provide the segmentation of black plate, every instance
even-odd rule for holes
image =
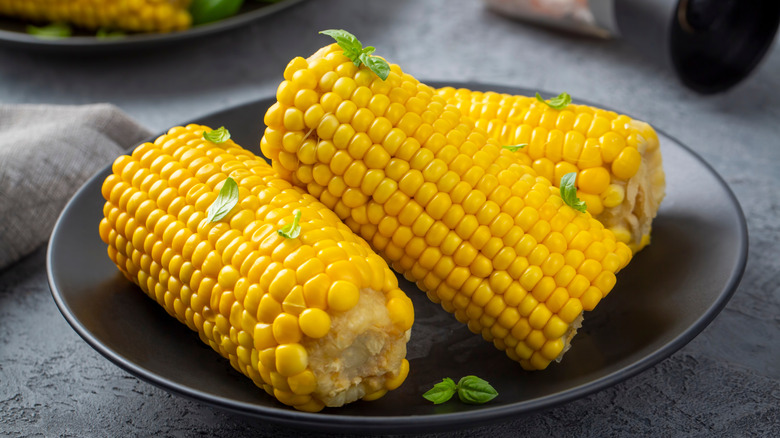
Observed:
[[[67,205],[52,232],[47,259],[49,280],[54,298],[67,321],[96,350],[127,371],[166,390],[225,409],[256,416],[272,422],[320,430],[388,433],[402,431],[441,430],[514,417],[534,410],[566,402],[617,383],[659,362],[690,341],[715,317],[735,291],[746,264],[747,230],[741,207],[723,180],[696,154],[666,134],[659,132],[667,175],[668,193],[654,224],[653,243],[638,254],[629,266],[619,274],[617,287],[593,312],[587,313],[583,327],[562,362],[539,372],[526,372],[425,297],[412,283],[401,281],[402,287],[414,300],[416,320],[408,352],[412,372],[403,386],[375,402],[360,402],[314,414],[298,412],[281,405],[231,368],[229,363],[199,341],[198,336],[172,318],[121,276],[108,258],[97,231],[102,212],[101,182],[110,172],[108,167],[87,182]],[[485,406],[467,406],[455,401],[434,407],[420,395],[443,377],[457,378],[472,373],[491,381],[501,394]],[[228,127],[237,142],[258,152],[264,112],[274,100],[264,99],[199,118],[198,123]],[[473,84],[459,84],[474,89],[488,89],[529,95],[529,90]]]
[[[44,39],[33,36],[26,32],[26,22],[10,18],[0,16],[0,46],[12,47],[54,53],[82,54],[93,53],[108,53],[120,50],[133,50],[153,47],[158,47],[162,45],[186,41],[196,38],[221,32],[241,26],[289,7],[302,0],[281,0],[275,3],[265,3],[252,0],[246,2],[235,16],[216,22],[195,26],[185,31],[166,33],[133,34],[120,38],[99,39],[93,36],[84,36],[78,35],[61,39]]]

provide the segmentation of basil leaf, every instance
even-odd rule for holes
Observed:
[[[364,53],[360,55],[360,60],[382,80],[386,80],[389,75],[390,69],[388,63],[384,60],[378,57],[368,55]]]
[[[236,15],[245,0],[193,0],[189,7],[189,11],[194,25],[202,24],[221,20]]]
[[[458,396],[462,402],[470,404],[483,404],[495,398],[499,393],[486,381],[473,375],[463,377],[458,383]]]
[[[519,145],[514,145],[502,146],[503,149],[506,149],[512,152],[515,152],[527,146],[529,144],[517,144]]]
[[[239,195],[237,183],[229,176],[225,181],[216,199],[207,210],[207,219],[211,222],[216,222],[228,215],[238,202]]]
[[[577,192],[575,184],[577,173],[575,172],[565,174],[561,179],[560,184],[560,194],[566,204],[580,212],[586,212],[587,206],[585,202],[577,198]]]
[[[301,229],[300,224],[299,224],[302,214],[300,210],[294,210],[293,215],[294,215],[293,222],[284,226],[280,229],[276,231],[279,235],[288,239],[292,239],[296,238],[300,235]]]
[[[215,130],[203,133],[203,138],[213,143],[218,144],[223,143],[231,138],[229,131],[223,126]]]
[[[567,107],[571,102],[571,97],[568,93],[564,92],[546,102],[537,91],[536,96],[537,100],[546,104],[552,108],[557,110],[561,110]]]
[[[383,80],[386,80],[390,71],[390,67],[386,61],[378,57],[371,55],[376,49],[372,46],[363,47],[361,42],[353,35],[345,30],[337,29],[328,29],[318,33],[330,36],[335,39],[338,45],[344,50],[343,54],[349,58],[353,62],[355,66],[360,66],[361,62]]]
[[[66,23],[53,23],[46,26],[40,26],[28,25],[26,28],[27,33],[34,36],[44,39],[57,39],[70,37],[72,34],[72,28]]]
[[[353,35],[346,31],[339,29],[331,29],[322,31],[318,33],[331,36],[344,51],[344,55],[351,59],[356,65],[359,65],[358,57],[362,53],[363,49],[361,42]]]
[[[457,391],[457,387],[453,380],[449,378],[444,378],[441,382],[436,384],[429,390],[423,394],[424,398],[436,404],[440,404],[450,400]]]

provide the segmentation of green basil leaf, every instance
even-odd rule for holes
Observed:
[[[360,65],[360,60],[358,59],[363,50],[361,42],[353,35],[345,30],[337,29],[327,29],[318,33],[331,36],[344,51],[344,55],[351,59],[356,66]]]
[[[57,39],[70,37],[72,34],[72,28],[66,23],[53,23],[46,26],[40,26],[28,25],[26,28],[27,33],[34,36],[44,39]]]
[[[203,138],[213,143],[218,144],[223,143],[231,138],[229,131],[223,126],[215,130],[203,133]]]
[[[276,231],[279,235],[288,239],[292,239],[296,238],[300,235],[301,229],[300,225],[300,221],[302,214],[300,210],[294,210],[293,215],[294,215],[293,222],[284,226],[280,229]]]
[[[207,212],[207,219],[211,222],[216,222],[227,216],[237,203],[239,198],[239,193],[237,183],[229,176],[225,181],[216,199],[208,209]]]
[[[503,146],[501,147],[504,149],[506,149],[512,152],[515,152],[527,146],[528,144],[525,143],[523,144]]]
[[[362,51],[362,43],[352,34],[344,30],[340,29],[329,29],[318,32],[322,34],[330,36],[335,39],[338,44],[343,48],[357,48]]]
[[[483,404],[495,398],[499,394],[487,381],[472,375],[463,377],[458,383],[457,388],[458,396],[462,402],[470,404]]]
[[[244,0],[193,0],[189,7],[189,11],[194,25],[202,24],[221,20],[235,15],[239,10],[242,5]]]
[[[544,100],[537,91],[536,96],[537,100],[546,104],[552,108],[557,110],[561,110],[567,107],[571,102],[571,97],[568,93],[564,92],[553,98],[548,101]]]
[[[575,187],[577,172],[566,173],[561,179],[560,184],[560,194],[566,204],[580,212],[585,212],[587,208],[586,203],[578,198],[577,197],[576,185]]]
[[[383,80],[386,80],[390,72],[390,68],[387,62],[379,57],[371,56],[365,53],[360,55],[360,59],[363,63],[379,77]]]
[[[429,390],[423,394],[424,398],[436,404],[440,404],[450,400],[457,391],[457,387],[453,380],[449,378],[444,378],[442,381],[436,384]]]

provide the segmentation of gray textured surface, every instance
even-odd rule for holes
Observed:
[[[608,436],[612,435],[697,436],[780,436],[780,232],[777,164],[780,160],[780,49],[775,47],[753,77],[726,94],[704,98],[681,87],[671,73],[651,63],[622,42],[585,39],[521,25],[486,11],[477,0],[377,1],[310,1],[274,17],[220,36],[154,52],[120,54],[108,57],[75,59],[0,49],[0,103],[115,103],[153,131],[219,109],[273,93],[289,58],[308,54],[327,42],[315,33],[324,28],[347,28],[420,79],[475,81],[570,92],[573,96],[614,107],[652,123],[702,155],[727,180],[747,215],[750,236],[749,262],[742,283],[727,307],[701,335],[667,360],[622,384],[560,407],[461,433],[456,436]],[[54,306],[46,282],[43,249],[0,273],[0,436],[300,436],[298,431],[284,429],[210,408],[169,394],[128,375],[97,354],[72,331]]]

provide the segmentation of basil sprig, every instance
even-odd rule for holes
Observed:
[[[229,176],[225,181],[216,199],[207,210],[207,219],[211,222],[216,222],[228,215],[238,202],[239,194],[237,183]]]
[[[292,239],[296,238],[300,235],[301,229],[300,225],[300,221],[302,214],[300,210],[294,210],[293,215],[294,215],[293,222],[284,226],[280,229],[276,231],[279,235],[288,239]]]
[[[380,58],[372,55],[375,50],[372,46],[363,47],[362,43],[353,35],[345,30],[337,29],[322,30],[318,33],[330,36],[335,39],[338,45],[344,50],[343,54],[349,58],[357,67],[362,63],[383,80],[386,80],[390,72],[390,68],[387,62]]]
[[[583,213],[586,211],[587,207],[586,203],[577,197],[577,191],[575,185],[577,173],[575,172],[565,174],[561,179],[560,184],[560,194],[566,204],[578,211]]]
[[[550,107],[557,110],[561,110],[567,107],[572,101],[571,97],[568,93],[564,92],[553,98],[548,101],[543,99],[537,91],[536,95],[536,99],[541,102],[546,104]]]
[[[512,152],[516,152],[521,149],[527,146],[527,143],[522,143],[524,144],[510,145],[502,146],[503,149],[506,149]]]
[[[423,394],[424,398],[436,404],[440,404],[449,400],[457,393],[460,400],[465,403],[470,404],[483,404],[495,398],[499,394],[487,381],[472,375],[463,377],[456,385],[451,378],[445,378],[440,382],[434,385],[430,390]]]
[[[203,138],[213,143],[218,144],[223,143],[231,138],[229,131],[223,126],[217,129],[207,132],[204,131]]]

